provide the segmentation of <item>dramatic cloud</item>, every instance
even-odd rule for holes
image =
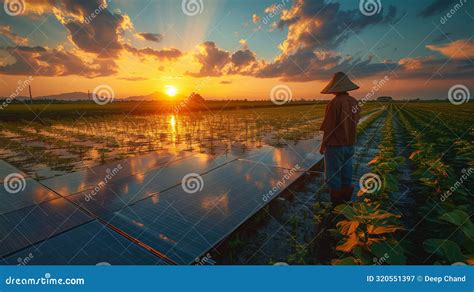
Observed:
[[[17,45],[21,45],[24,46],[28,44],[28,39],[20,36],[12,32],[10,26],[0,26],[0,35],[1,35],[9,39],[14,43]]]
[[[95,53],[104,58],[112,58],[117,56],[122,48],[121,36],[123,32],[133,27],[129,17],[125,15],[113,13],[108,9],[106,0],[94,1],[64,0],[56,4],[53,11],[57,18],[66,28],[69,32],[70,38],[75,45],[86,52]]]
[[[339,3],[327,3],[323,0],[295,0],[293,7],[287,10],[283,10],[276,27],[282,29],[288,26],[288,34],[286,39],[280,46],[282,52],[273,63],[267,65],[257,73],[258,77],[267,78],[280,77],[284,80],[293,81],[305,81],[325,79],[333,73],[340,70],[356,70],[363,71],[360,67],[370,65],[370,60],[353,60],[349,57],[341,56],[333,51],[350,37],[371,25],[387,23],[395,19],[397,10],[392,6],[388,7],[388,12],[384,15],[383,10],[380,14],[369,17],[365,16],[358,10],[342,10]],[[375,74],[387,66],[370,66]]]
[[[439,45],[428,45],[425,47],[431,50],[438,52],[449,58],[456,59],[474,59],[474,41],[465,39],[467,40],[460,40],[454,41],[450,43]]]
[[[214,76],[218,76],[222,75],[222,70],[230,61],[230,53],[219,48],[218,48],[214,42],[205,42],[198,47],[199,51],[195,56],[195,57],[201,65],[201,70],[197,73],[187,73],[190,75],[196,77]]]
[[[80,57],[69,51],[57,49],[49,49],[39,46],[34,47],[22,46],[12,47],[0,48],[8,52],[16,59],[16,63],[5,65],[0,67],[0,74],[17,75],[50,76],[58,76],[79,75],[91,78],[110,75],[116,72],[116,68],[115,63],[108,60],[100,60],[93,63],[88,63],[83,60],[84,58]]]
[[[179,50],[172,48],[157,50],[150,48],[136,48],[128,44],[124,38],[124,32],[133,30],[133,25],[128,15],[110,11],[107,0],[86,1],[78,0],[37,0],[27,4],[25,14],[39,15],[52,12],[58,21],[66,28],[70,42],[76,47],[75,52],[65,51],[62,47],[57,49],[51,49],[40,47],[26,47],[27,40],[11,32],[10,26],[0,26],[0,33],[10,39],[17,45],[23,46],[16,49],[12,47],[4,48],[15,59],[16,63],[5,65],[0,69],[2,73],[15,75],[22,74],[31,74],[49,76],[81,75],[87,77],[105,76],[115,74],[117,69],[116,61],[125,53],[131,53],[140,57],[153,57],[159,60],[173,60],[178,58],[183,54]],[[161,41],[162,35],[142,32],[136,35],[143,39],[156,42]],[[92,59],[94,63],[85,63],[79,55],[92,54],[97,57]]]
[[[406,58],[402,59],[398,62],[398,66],[395,71],[396,74],[405,79],[415,78],[430,79],[470,79],[474,74],[474,68],[471,61],[466,59],[448,60],[446,58],[424,57],[419,57],[415,58]]]
[[[194,54],[195,59],[199,62],[201,68],[198,73],[187,72],[187,75],[195,77],[221,76],[228,74],[233,74],[252,75],[263,63],[257,61],[255,53],[246,48],[237,51],[232,53],[219,48],[217,46],[214,42],[206,42],[198,46],[198,53]]]
[[[435,0],[434,2],[424,8],[417,16],[426,17],[424,18],[429,17],[437,14],[446,10],[453,5],[453,1],[441,0]]]
[[[171,60],[176,59],[182,56],[182,52],[180,50],[173,48],[169,48],[165,49],[157,50],[150,48],[138,49],[129,45],[125,44],[123,46],[124,49],[133,54],[140,57],[154,57],[160,60]]]
[[[153,42],[160,42],[163,40],[163,36],[161,34],[151,33],[140,32],[140,33],[135,34],[141,39]]]
[[[387,23],[393,20],[396,16],[396,9],[392,6],[388,6],[388,13],[384,16],[382,12],[376,15],[369,17],[362,14],[358,9],[352,10],[342,10],[339,3],[328,3],[324,0],[295,0],[293,7],[288,10],[284,10],[278,24],[278,28],[288,27],[288,36],[281,46],[284,54],[288,55],[296,52],[300,49],[334,49],[343,42],[356,33],[358,33],[370,25]]]

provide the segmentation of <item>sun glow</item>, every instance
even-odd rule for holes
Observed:
[[[165,92],[168,96],[173,97],[175,97],[177,95],[178,91],[176,87],[171,85],[167,85],[166,87],[165,85]]]

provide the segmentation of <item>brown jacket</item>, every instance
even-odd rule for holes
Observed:
[[[359,109],[357,100],[346,93],[343,93],[336,96],[334,99],[330,101],[326,108],[325,116],[320,130],[324,132],[323,141],[321,147],[322,151],[328,146],[345,146],[354,145],[356,142],[356,131],[359,119]]]

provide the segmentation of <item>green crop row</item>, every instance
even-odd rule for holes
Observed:
[[[427,123],[427,116],[423,117],[408,110],[402,110],[401,120],[409,136],[412,140],[411,146],[413,151],[410,157],[416,168],[413,172],[413,178],[417,183],[417,188],[412,191],[414,197],[416,201],[416,227],[410,235],[411,240],[415,245],[422,245],[425,252],[420,259],[423,264],[451,264],[461,262],[474,263],[474,226],[469,215],[474,212],[472,203],[473,197],[469,190],[465,186],[470,178],[472,171],[472,158],[461,159],[464,164],[470,165],[459,174],[452,165],[452,157],[446,157],[449,149],[457,148],[456,152],[465,151],[464,147],[472,147],[471,142],[456,138],[457,143],[449,138],[449,132],[439,130],[439,123]],[[447,119],[445,123],[451,123]],[[440,147],[440,143],[445,144]]]
[[[391,203],[390,193],[398,191],[397,176],[396,172],[398,165],[404,161],[403,157],[395,157],[396,153],[394,142],[395,138],[393,128],[394,111],[389,107],[382,131],[382,140],[379,146],[379,154],[369,163],[373,168],[373,174],[377,178],[370,178],[367,182],[371,187],[361,189],[358,194],[362,202],[356,202],[349,205],[344,204],[335,207],[334,212],[341,219],[336,224],[336,236],[339,240],[336,250],[341,253],[341,258],[333,260],[332,264],[338,265],[345,264],[406,264],[405,250],[398,243],[396,236],[403,227],[399,220],[400,216],[389,211]]]

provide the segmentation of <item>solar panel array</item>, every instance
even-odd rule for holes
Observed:
[[[122,264],[191,264],[237,228],[269,202],[265,197],[272,199],[302,175],[303,171],[314,165],[322,157],[316,152],[319,139],[313,139],[283,148],[263,147],[239,157],[233,155],[213,156],[202,154],[176,154],[159,155],[155,153],[116,162],[85,171],[54,178],[39,183],[27,178],[27,189],[18,196],[4,193],[0,193],[0,259],[7,264],[17,264],[19,259],[34,255],[29,264],[95,264],[99,263]],[[182,185],[183,177],[190,173],[200,174],[201,181],[196,192],[191,192]],[[112,172],[120,165],[120,171]],[[290,169],[299,171],[289,173]]]

